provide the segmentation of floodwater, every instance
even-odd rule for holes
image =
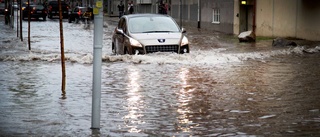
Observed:
[[[159,53],[144,55],[111,55],[111,34],[115,23],[106,19],[104,30],[101,96],[101,127],[99,131],[91,130],[92,75],[93,27],[87,28],[82,24],[64,23],[67,80],[66,85],[66,96],[61,96],[61,73],[59,28],[58,19],[45,21],[32,21],[31,42],[31,51],[28,50],[26,29],[27,23],[23,21],[24,29],[24,42],[20,42],[16,36],[15,29],[11,30],[6,26],[0,24],[0,124],[0,136],[320,136],[320,61],[319,44],[301,42],[300,46],[294,47],[272,48],[272,40],[261,40],[254,44],[238,43],[234,37],[212,32],[192,30],[188,31],[189,40],[192,46],[190,54]],[[303,51],[315,51],[312,54]]]

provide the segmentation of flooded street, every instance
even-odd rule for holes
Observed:
[[[158,53],[143,55],[112,55],[111,50],[111,34],[116,22],[106,18],[104,30],[103,51],[101,103],[101,127],[100,131],[91,130],[92,84],[93,25],[86,29],[83,24],[68,23],[66,19],[63,24],[65,41],[67,83],[66,81],[66,97],[61,96],[61,72],[59,26],[58,19],[31,22],[31,52],[27,46],[27,21],[23,22],[24,39],[22,43],[16,36],[15,29],[11,30],[0,20],[0,91],[0,136],[168,136],[320,136],[320,130],[320,52],[310,54],[303,51],[308,50],[320,51],[320,44],[314,43],[302,44],[296,47],[275,48],[271,46],[272,40],[261,40],[254,44],[248,43],[239,43],[234,37],[212,32],[187,29],[187,33],[191,46],[190,54]]]

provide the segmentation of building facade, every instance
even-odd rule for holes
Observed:
[[[255,32],[257,36],[278,37],[289,37],[305,39],[309,40],[320,41],[320,22],[320,0],[254,0],[247,0],[247,4],[241,4],[243,0],[235,0],[235,14],[240,14],[240,17],[234,16],[234,34],[238,34],[247,29],[252,30],[252,26],[255,26]],[[249,16],[246,20],[244,16]],[[247,26],[245,22],[249,22]],[[241,13],[243,15],[241,19]],[[255,18],[255,21],[251,20]]]
[[[169,5],[168,14],[173,17],[177,21],[179,25],[215,31],[237,35],[245,31],[252,30],[257,36],[276,37],[291,37],[317,41],[320,41],[320,15],[320,0],[162,0]],[[135,7],[135,13],[158,13],[159,0],[133,0]],[[117,7],[121,0],[107,0],[109,5],[108,9],[110,9],[110,16],[118,16]],[[124,1],[124,3],[128,3],[128,1]]]

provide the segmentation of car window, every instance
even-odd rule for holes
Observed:
[[[124,18],[122,18],[119,20],[118,27],[119,29],[123,29],[122,27],[123,25],[124,20],[125,22]]]
[[[129,26],[129,31],[132,33],[136,33],[153,32],[179,32],[180,30],[178,26],[174,20],[172,18],[168,17],[132,17],[134,18],[130,18],[128,28]]]
[[[28,2],[25,2],[21,5],[25,6],[28,5]],[[30,1],[29,5],[33,5],[32,1],[31,3]]]
[[[44,6],[42,5],[36,5],[36,9],[44,9]]]
[[[3,8],[5,7],[5,4],[1,3],[0,2],[0,7]]]
[[[75,7],[74,12],[78,12],[78,10],[80,9],[76,8]]]
[[[84,8],[86,7],[82,8],[81,9],[82,12],[87,12],[88,10],[88,8]]]

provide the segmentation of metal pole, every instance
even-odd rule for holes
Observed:
[[[20,28],[20,37],[21,41],[23,41],[23,37],[22,26],[22,0],[20,0],[19,9],[19,14],[20,20],[19,18]]]
[[[30,4],[30,0],[28,0],[28,49],[31,50],[31,43],[30,36],[31,38],[30,34],[31,36],[30,31],[30,20],[31,16],[30,18],[31,11]]]
[[[102,56],[102,52],[103,32],[103,1],[101,0],[95,0],[94,9],[93,11],[94,15],[94,48],[93,55],[94,53],[93,62],[93,84],[92,105],[92,122],[91,129],[100,129],[100,120],[101,100],[101,74]]]
[[[16,9],[17,13],[16,11],[16,18],[17,16],[16,21],[16,23],[17,27],[16,25],[17,29],[17,37],[19,37],[19,24],[18,26],[19,18],[19,12],[18,14],[19,9]],[[19,1],[17,1],[17,4],[18,4]],[[20,5],[16,5],[19,6],[20,6]]]
[[[59,12],[59,19],[60,35],[60,41],[61,59],[62,75],[62,83],[61,88],[63,97],[65,94],[66,96],[65,86],[66,88],[66,77],[65,62],[64,45],[64,41],[63,28],[63,24],[62,17],[63,19],[62,12],[61,0],[58,0]]]
[[[182,29],[182,0],[180,0],[180,26]]]
[[[201,11],[200,13],[201,7],[201,5],[200,0],[198,0],[198,29],[200,29],[200,17],[201,19],[200,15],[201,17]]]

